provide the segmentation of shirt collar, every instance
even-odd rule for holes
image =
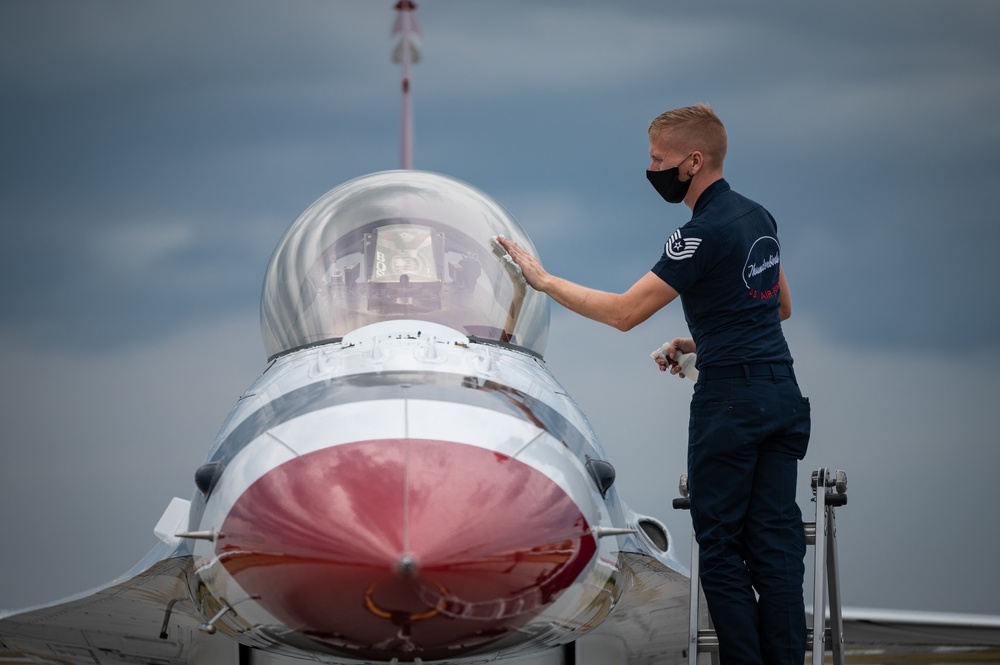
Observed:
[[[695,216],[701,213],[711,199],[720,194],[731,190],[730,186],[724,178],[721,178],[707,187],[700,195],[693,209],[693,215]]]

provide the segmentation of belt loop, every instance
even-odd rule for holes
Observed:
[[[777,377],[775,371],[775,366],[773,363],[769,363],[769,367],[772,378],[772,383],[777,383]]]
[[[751,385],[751,378],[750,369],[748,364],[744,364],[742,365],[746,381],[746,385],[749,386]]]

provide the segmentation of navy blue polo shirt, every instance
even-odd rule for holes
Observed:
[[[778,291],[780,252],[775,219],[762,206],[733,191],[723,178],[706,188],[696,203],[691,220],[672,234],[665,244],[664,253],[651,270],[680,294],[686,321],[697,348],[699,368],[765,362],[793,362],[780,325]]]

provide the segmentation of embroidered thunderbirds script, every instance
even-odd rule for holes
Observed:
[[[681,235],[681,230],[677,229],[670,237],[665,246],[665,252],[668,257],[674,260],[682,260],[692,257],[699,246],[702,240],[701,238],[683,238]]]
[[[780,249],[776,239],[769,236],[762,236],[754,242],[749,252],[743,271],[743,280],[752,299],[769,299],[778,295],[778,278],[780,266]]]

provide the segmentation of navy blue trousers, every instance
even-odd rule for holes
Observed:
[[[692,398],[689,428],[688,470],[692,520],[700,552],[700,579],[719,640],[722,665],[803,665],[806,644],[806,627],[803,596],[804,559],[806,547],[801,512],[796,502],[797,464],[806,453],[810,432],[810,406],[793,377],[760,376],[716,379],[703,375]]]

